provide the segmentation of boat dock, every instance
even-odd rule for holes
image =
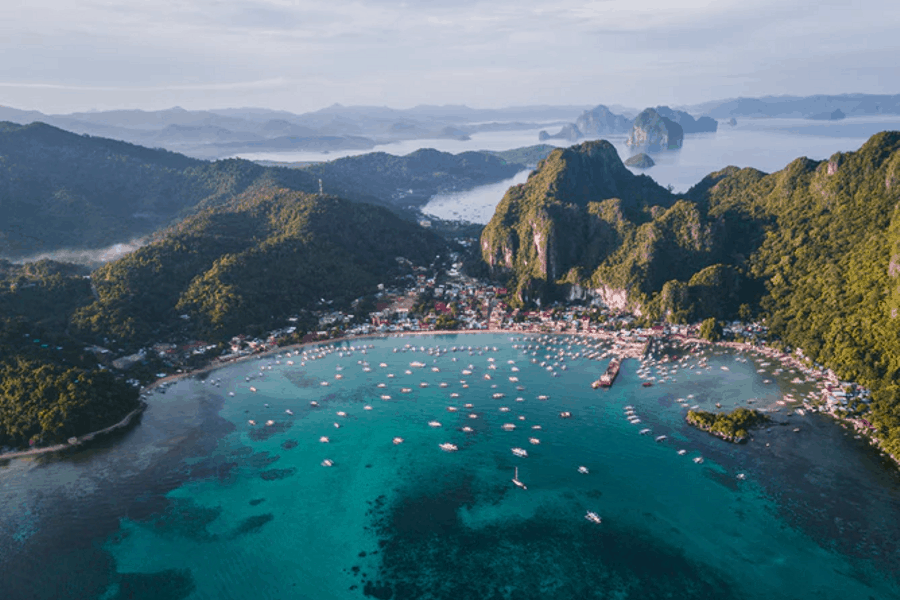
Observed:
[[[621,363],[620,359],[613,357],[611,360],[604,374],[597,380],[592,383],[592,388],[596,389],[602,387],[607,388],[611,386],[619,372]]]

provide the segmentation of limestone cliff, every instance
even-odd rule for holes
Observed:
[[[482,255],[495,277],[510,278],[520,300],[547,299],[567,294],[566,289],[576,285],[591,291],[589,295],[628,296],[629,288],[638,280],[630,273],[619,271],[617,265],[624,265],[652,285],[660,285],[673,274],[651,273],[639,266],[648,260],[661,264],[677,254],[663,252],[663,247],[671,237],[665,224],[670,210],[680,211],[672,195],[647,176],[633,174],[625,167],[611,144],[602,140],[553,151],[530,176],[527,182],[509,189],[481,236]],[[695,233],[700,237],[707,235],[700,226]],[[623,243],[629,248],[622,252]]]
[[[539,141],[545,141],[551,139],[560,139],[572,142],[574,142],[583,137],[582,133],[578,128],[578,127],[572,124],[567,124],[561,128],[561,130],[555,134],[549,134],[547,131],[543,130],[539,132]]]
[[[716,120],[706,116],[701,117],[695,120],[693,116],[686,112],[672,109],[667,106],[659,106],[654,109],[659,115],[677,123],[682,127],[684,134],[711,132],[717,131],[718,124]]]
[[[584,137],[594,137],[609,134],[617,134],[628,133],[632,126],[632,121],[626,117],[612,113],[605,105],[599,105],[593,109],[586,111],[579,116],[575,123],[575,125]]]
[[[660,115],[655,109],[649,108],[641,112],[635,119],[633,127],[626,141],[627,146],[641,148],[653,151],[672,149],[677,149],[682,146],[684,133],[682,127],[675,122]]]

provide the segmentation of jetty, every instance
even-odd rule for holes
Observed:
[[[610,362],[604,374],[598,379],[591,384],[593,389],[602,388],[609,388],[617,377],[622,362],[617,358],[613,358]]]

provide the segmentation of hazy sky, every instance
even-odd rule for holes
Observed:
[[[493,107],[533,104],[686,104],[742,95],[837,93],[900,93],[900,50],[897,34],[900,4],[894,0],[623,0],[530,2],[526,0],[363,0],[3,0],[0,4],[0,105],[58,113],[92,109],[127,108],[161,109],[177,105],[190,109],[256,106],[303,112],[336,103],[383,105],[401,108],[424,103]]]

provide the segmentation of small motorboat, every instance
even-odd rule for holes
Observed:
[[[584,474],[588,474],[589,472],[589,470],[584,466],[579,466],[578,468],[578,472]]]
[[[449,452],[457,451],[458,447],[455,445],[451,443],[443,443],[438,446],[443,450]]]
[[[428,424],[429,426],[434,428],[438,428],[442,426],[440,422],[436,421],[430,421]]]
[[[393,443],[394,445],[398,445],[400,444],[404,441],[402,437],[394,437],[393,439]]]
[[[527,451],[521,448],[515,447],[511,449],[511,450],[514,455],[521,457],[527,457],[528,455]]]
[[[601,516],[600,518],[597,514],[598,513],[588,511],[585,516],[586,519],[594,523],[599,524],[602,522]]]
[[[326,467],[330,467],[334,465],[333,461],[329,459],[326,459],[322,461],[321,466]]]

